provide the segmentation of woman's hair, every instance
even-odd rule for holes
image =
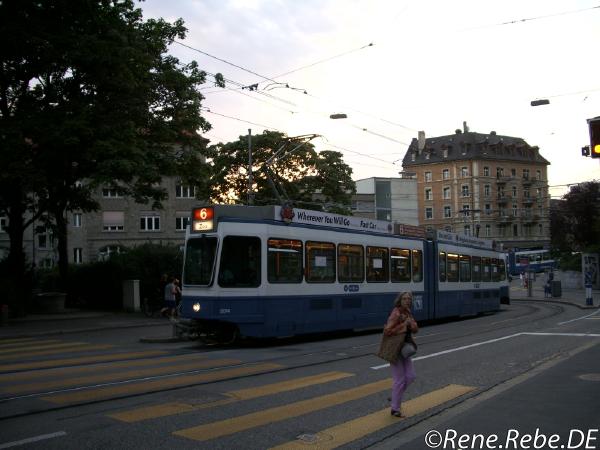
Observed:
[[[410,291],[405,291],[400,293],[399,293],[394,302],[395,307],[400,307],[402,298],[406,295],[410,297],[412,303],[412,292]]]

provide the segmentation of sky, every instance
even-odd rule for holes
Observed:
[[[205,136],[213,143],[234,141],[251,130],[254,135],[269,129],[281,131],[290,136],[318,134],[312,141],[317,150],[341,151],[356,180],[371,177],[396,177],[402,169],[401,161],[411,141],[422,129],[428,137],[452,134],[466,121],[470,131],[520,137],[533,146],[551,163],[547,171],[551,198],[559,198],[568,191],[568,185],[600,178],[600,160],[581,156],[581,148],[589,143],[587,119],[600,116],[600,63],[600,0],[455,0],[451,2],[438,0],[148,0],[139,4],[146,18],[183,19],[188,30],[185,40],[173,44],[168,51],[185,63],[195,60],[209,74],[222,73],[226,80],[226,89],[216,88],[210,75],[204,88],[203,115],[213,126]],[[531,107],[531,100],[548,99],[551,104]],[[331,120],[330,114],[346,113],[347,119]],[[241,88],[257,84],[257,90]]]

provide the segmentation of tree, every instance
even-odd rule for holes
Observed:
[[[599,241],[600,229],[600,182],[592,181],[571,186],[570,190],[551,210],[550,222],[551,226],[551,237],[553,247],[563,252],[600,251]]]
[[[204,162],[207,141],[197,133],[209,129],[211,125],[200,116],[201,95],[198,88],[207,78],[194,61],[185,65],[167,54],[168,44],[185,37],[186,30],[181,19],[171,24],[161,19],[143,21],[141,10],[135,8],[133,1],[6,0],[0,3],[0,39],[3,43],[0,53],[0,163],[4,169],[0,178],[0,213],[9,217],[10,259],[16,282],[21,282],[25,261],[23,250],[23,232],[32,220],[41,217],[54,227],[59,245],[59,267],[64,283],[67,269],[66,212],[76,210],[89,211],[97,207],[91,195],[99,185],[111,184],[122,194],[131,196],[138,202],[153,201],[153,207],[159,207],[165,193],[155,186],[163,175],[182,174],[185,181],[203,187],[208,178]]]
[[[279,132],[265,131],[260,135],[251,137],[253,167],[253,203],[259,205],[272,204],[280,202],[269,183],[269,175],[277,188],[282,193],[297,206],[313,209],[324,209],[337,212],[350,213],[350,195],[355,192],[355,185],[351,178],[352,169],[343,162],[341,153],[330,151],[316,152],[313,145],[303,139],[291,138]],[[241,136],[237,141],[224,144],[220,143],[211,148],[213,174],[210,197],[214,201],[222,203],[246,203],[248,195],[248,136]],[[282,156],[274,159],[267,168],[266,162],[280,150]]]

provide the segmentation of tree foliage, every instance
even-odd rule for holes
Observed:
[[[260,135],[251,137],[251,144],[253,165],[252,184],[253,205],[276,204],[279,200],[270,183],[269,178],[273,181],[279,193],[298,206],[313,209],[323,209],[344,213],[350,213],[350,199],[355,190],[355,184],[351,178],[352,169],[343,162],[341,153],[332,151],[316,152],[313,145],[303,139],[290,138],[281,132],[265,131]],[[248,181],[249,147],[248,136],[241,136],[237,141],[224,144],[220,143],[211,148],[213,174],[210,189],[210,200],[221,203],[246,203],[248,198]],[[281,156],[273,159],[270,164],[266,164],[276,153]]]
[[[569,192],[563,196],[562,200],[556,202],[551,211],[550,219],[552,244],[554,248],[564,252],[600,251],[600,182],[592,181],[577,184],[571,187]]]
[[[29,224],[25,218],[29,212],[30,220],[45,215],[55,228],[59,243],[60,265],[66,271],[66,212],[74,209],[88,211],[97,207],[91,195],[98,186],[109,184],[140,202],[153,201],[153,206],[158,208],[165,194],[157,185],[162,175],[181,174],[186,182],[206,188],[205,141],[198,133],[211,127],[200,115],[201,96],[198,87],[205,82],[206,74],[193,62],[184,65],[167,53],[168,44],[185,37],[186,29],[181,19],[171,23],[158,19],[143,20],[141,9],[135,9],[133,1],[3,0],[0,5],[0,164],[3,168],[0,177],[0,214],[9,216],[9,226],[11,267],[22,273],[24,262],[22,233]]]

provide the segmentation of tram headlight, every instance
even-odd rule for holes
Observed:
[[[197,313],[201,310],[201,306],[200,303],[196,302],[198,303],[194,303],[192,307],[193,311]]]

